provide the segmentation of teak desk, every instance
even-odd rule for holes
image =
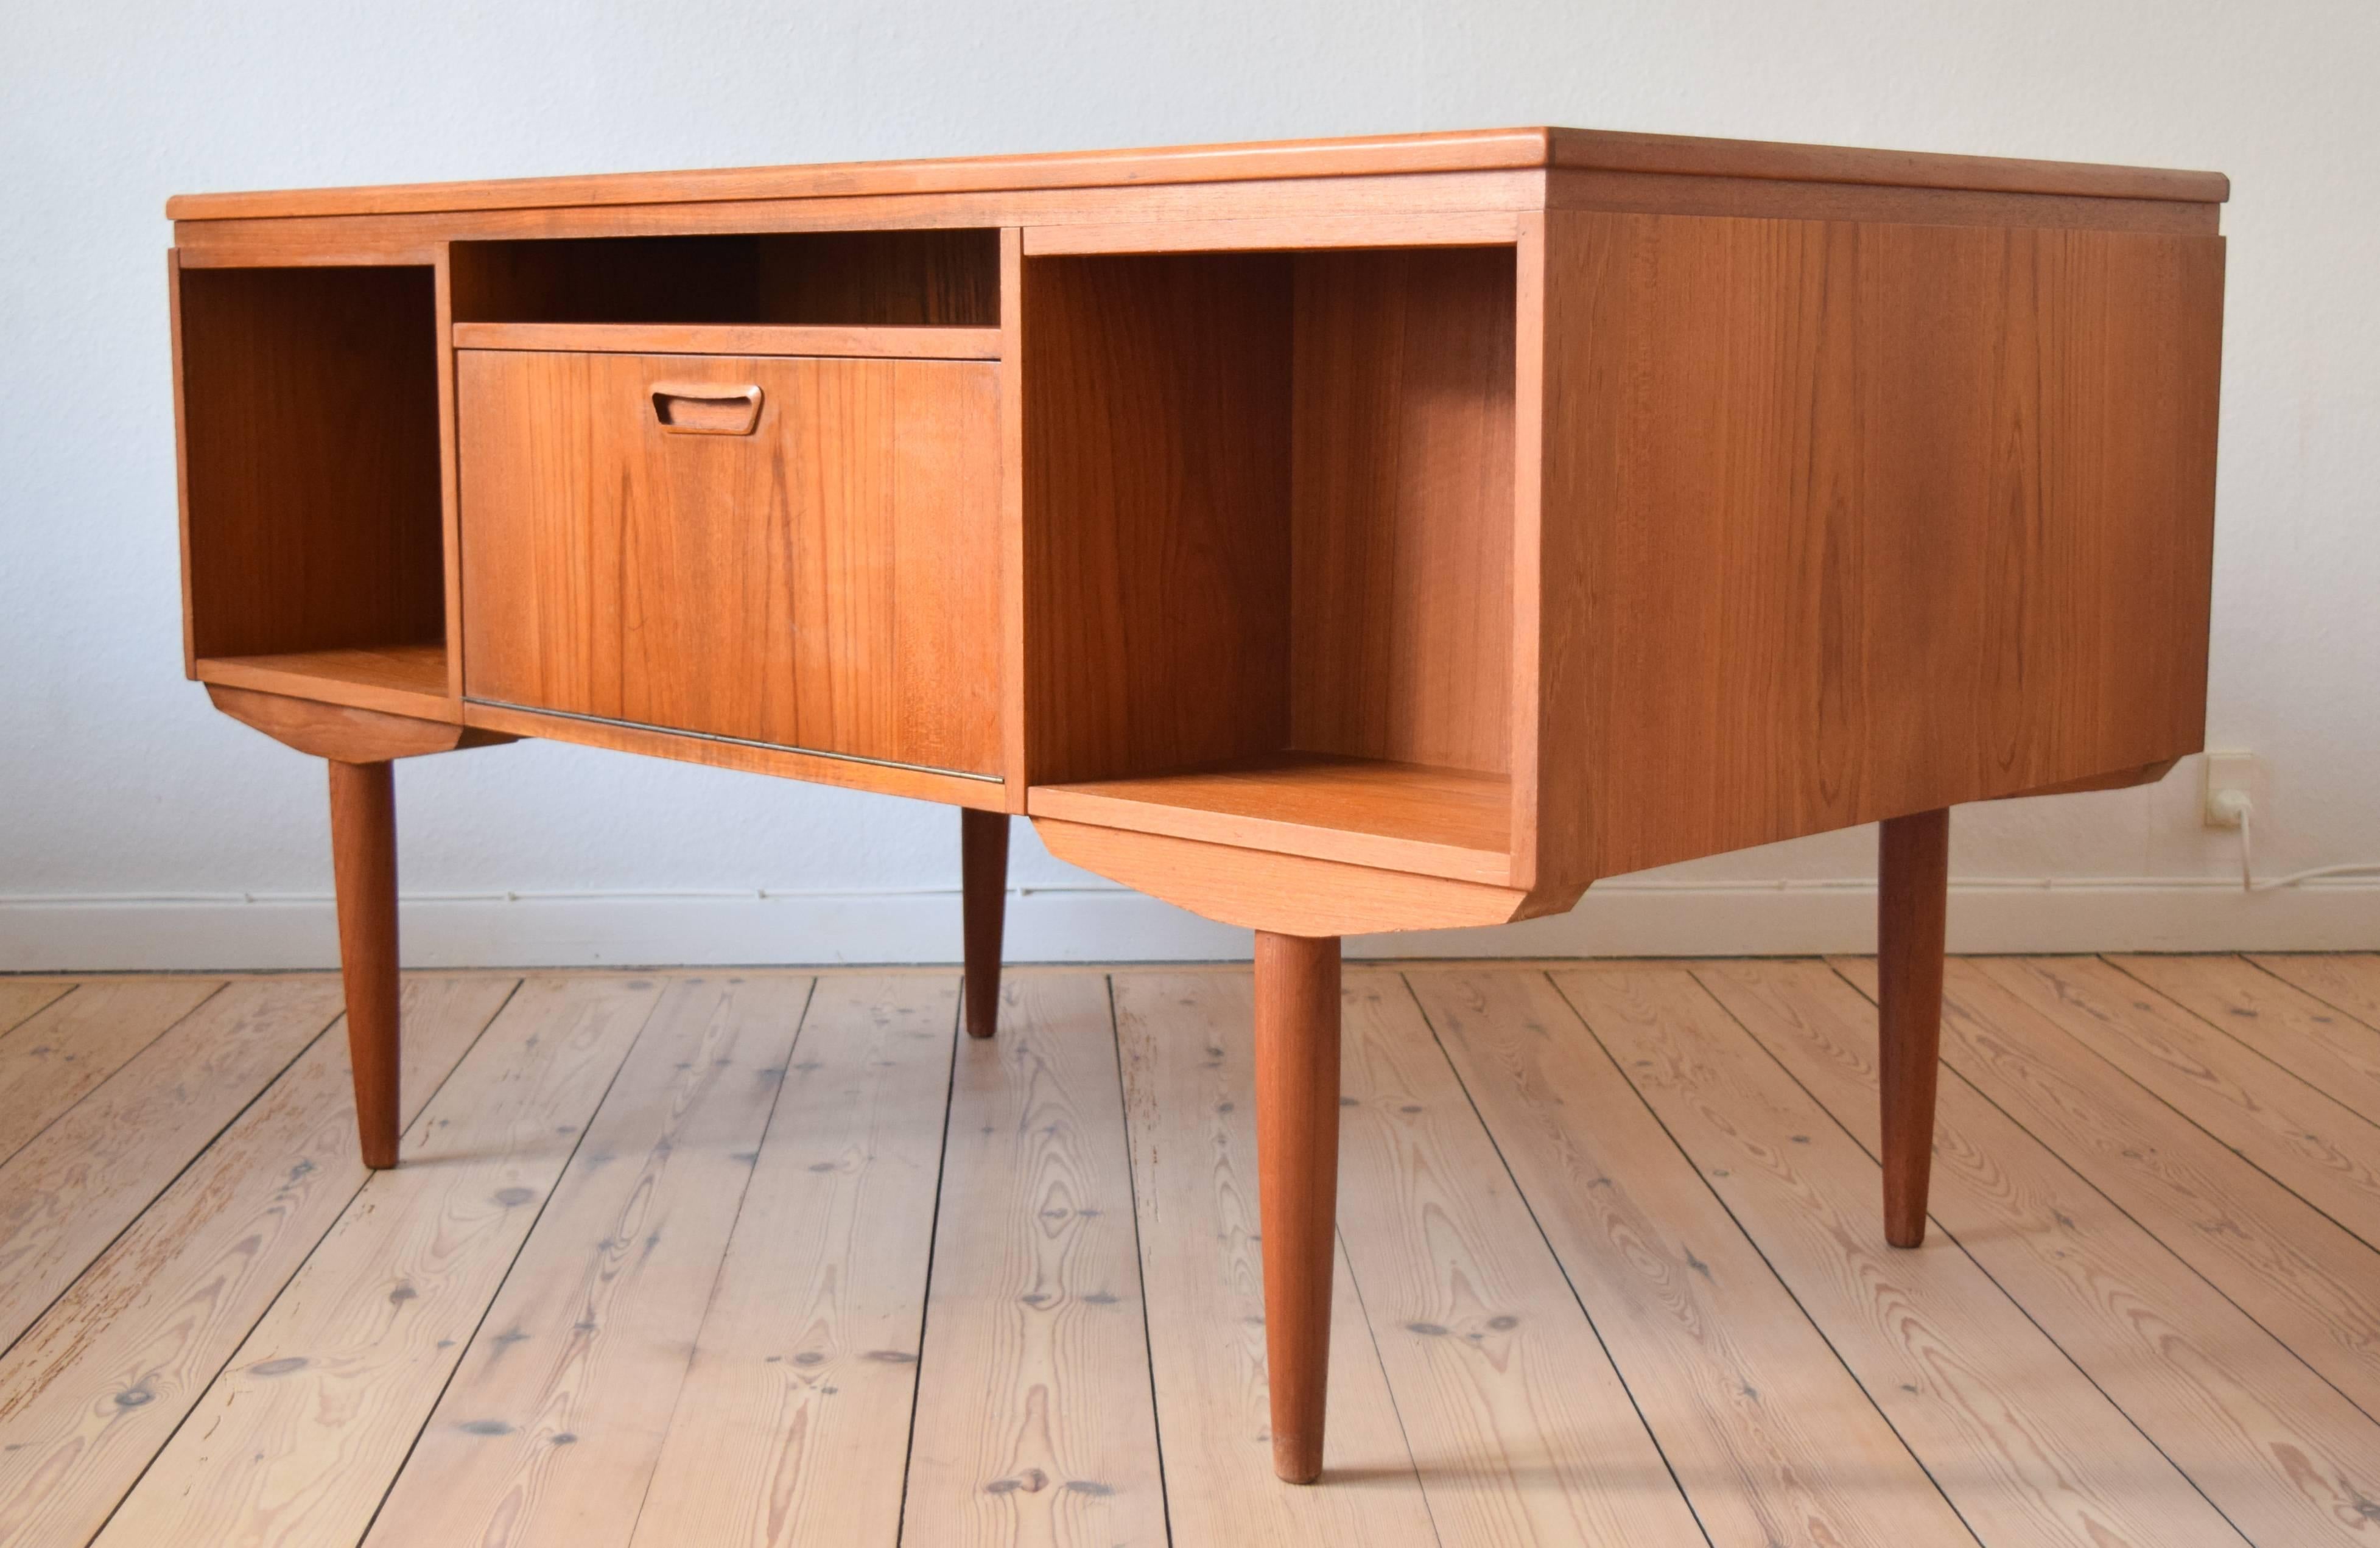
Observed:
[[[1254,928],[1263,1258],[1276,1466],[1293,1481],[1320,1471],[1338,1122],[1341,936],[1490,923],[1567,910],[1597,877],[1878,819],[1886,1234],[1912,1246],[1925,1230],[1950,805],[2153,780],[2203,740],[2224,251],[2220,175],[1532,128],[1373,139],[176,198],[172,260],[188,667],[224,711],[329,764],[340,933],[364,1157],[395,1164],[398,986],[391,759],[535,735],[941,802],[962,808],[967,1030],[994,1031],[1008,816],[1026,814],[1058,856],[1219,920]]]

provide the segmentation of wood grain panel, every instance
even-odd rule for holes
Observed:
[[[650,979],[535,980],[521,987],[406,1136],[407,1166],[375,1175],[252,1332],[95,1541],[114,1548],[236,1542],[296,1547],[359,1540],[385,1494],[661,990]]]
[[[1578,880],[2154,763],[2199,747],[2203,731],[2223,248],[2216,237],[1548,212],[1537,877]]]
[[[12,1548],[90,1541],[154,1457],[369,1176],[358,1153],[346,1041],[335,1032],[318,1040],[175,1180],[38,1321],[0,1366],[0,1543]],[[405,986],[401,1121],[410,1124],[516,986],[504,975],[410,979]]]
[[[1402,979],[1392,973],[1351,974],[1344,995],[1342,1234],[1367,1317],[1416,1453],[1432,1460],[1423,1479],[1440,1533],[1455,1542],[1703,1543],[1703,1532],[1570,1283]]]
[[[1907,1252],[1888,1248],[1874,1219],[1880,1169],[1683,969],[1589,969],[1555,974],[1555,982],[1757,1246],[1977,1535],[1993,1548],[2177,1548],[2183,1543],[2237,1548],[2238,1535],[2125,1416],[1961,1249]]]
[[[2367,1506],[2380,1496],[2380,1428],[2207,1281],[2183,1270],[2167,1246],[2181,1244],[2169,1230],[2155,1235],[2065,1165],[2066,1148],[2038,1138],[1961,1078],[1943,1080],[1932,1205],[1937,1225],[2004,1288],[2252,1543],[2369,1543],[2380,1530]],[[1873,1156],[1879,1152],[1874,1005],[1818,964],[1719,963],[1697,974]],[[1954,994],[1944,1030],[1956,1036],[1965,1018]],[[1843,966],[1872,982],[1864,963]]]
[[[1291,744],[1300,749],[1499,772],[1510,770],[1515,295],[1512,248],[1489,248],[1299,254],[1295,263],[1293,477]]]
[[[1032,783],[1069,782],[1153,772],[1280,750],[1289,742],[1291,267],[1281,254],[1031,258],[1023,261],[1022,349],[1026,764]]]
[[[1024,813],[1027,792],[1026,719],[1026,635],[1025,394],[1023,388],[1023,231],[1011,224],[1000,233],[1000,468],[1001,487],[999,598],[1002,741],[1005,809],[1012,814]]]
[[[1326,1420],[1326,1470],[1318,1488],[1286,1488],[1275,1478],[1270,1444],[1253,1082],[1252,995],[1246,975],[1129,974],[1112,979],[1159,1429],[1163,1440],[1169,1517],[1175,1541],[1283,1548],[1342,1541],[1385,1548],[1439,1543],[1410,1445],[1342,1244],[1336,1258]]]
[[[999,772],[996,378],[993,367],[972,363],[463,352],[467,688],[474,698],[919,767],[993,774]],[[649,401],[659,381],[760,389],[759,426],[751,436],[669,434]]]
[[[446,1387],[365,1541],[383,1544],[467,1543],[620,1545],[629,1542],[688,1369],[685,1352],[700,1327],[812,982],[805,975],[704,975],[671,981]]]
[[[764,237],[758,241],[758,320],[783,324],[996,328],[1000,323],[999,233],[991,229],[872,230]]]
[[[225,985],[220,979],[170,977],[128,979],[88,985],[30,1017],[0,1040],[0,1162],[6,1159]]]
[[[432,252],[433,298],[438,398],[443,599],[444,691],[458,707],[463,693],[461,531],[461,507],[456,358],[454,339],[455,319],[453,244],[441,244]]]
[[[890,1548],[898,1533],[950,1077],[958,985],[937,975],[823,978],[811,1001],[704,1319],[633,1540],[650,1548],[698,1542],[725,1548],[800,1548],[810,1543]]]
[[[431,267],[177,270],[186,586],[192,657],[232,657],[440,642],[445,638],[436,316]]]
[[[1027,1542],[1061,1548],[1140,1548],[1167,1542],[1115,1042],[1105,980],[1087,976],[1009,978],[995,1039],[959,1038],[942,1174],[972,1179],[965,1190],[944,1190],[937,1226],[902,1526],[906,1540],[960,1548]]]
[[[1529,1204],[1705,1528],[1716,1542],[1909,1546],[1974,1542],[1972,1535],[1755,1248],[1554,989],[1541,975],[1445,971],[1409,973],[1408,980]]]
[[[311,976],[243,980],[209,998],[122,1066],[112,1079],[55,1120],[0,1166],[0,1348],[14,1341],[277,1073],[338,1017],[341,1000],[335,981]]]

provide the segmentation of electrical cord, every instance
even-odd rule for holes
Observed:
[[[2241,885],[2243,893],[2268,892],[2316,879],[2334,877],[2380,875],[2380,864],[2352,863],[2316,867],[2259,881],[2252,875],[2252,802],[2244,791],[2233,790],[2216,797],[2215,808],[2233,816],[2240,835],[2240,865]]]

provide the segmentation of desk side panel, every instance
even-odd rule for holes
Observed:
[[[1548,223],[1538,853],[1540,889],[1921,810],[2077,780],[2175,757],[2203,745],[2224,252],[2219,236],[1551,212]]]

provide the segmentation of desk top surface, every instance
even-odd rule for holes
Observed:
[[[415,213],[907,194],[1100,187],[1422,173],[1576,170],[2218,203],[2228,198],[2228,179],[2216,173],[1722,139],[1540,127],[1390,136],[1000,156],[470,181],[305,190],[181,195],[168,200],[166,213],[176,221]]]

